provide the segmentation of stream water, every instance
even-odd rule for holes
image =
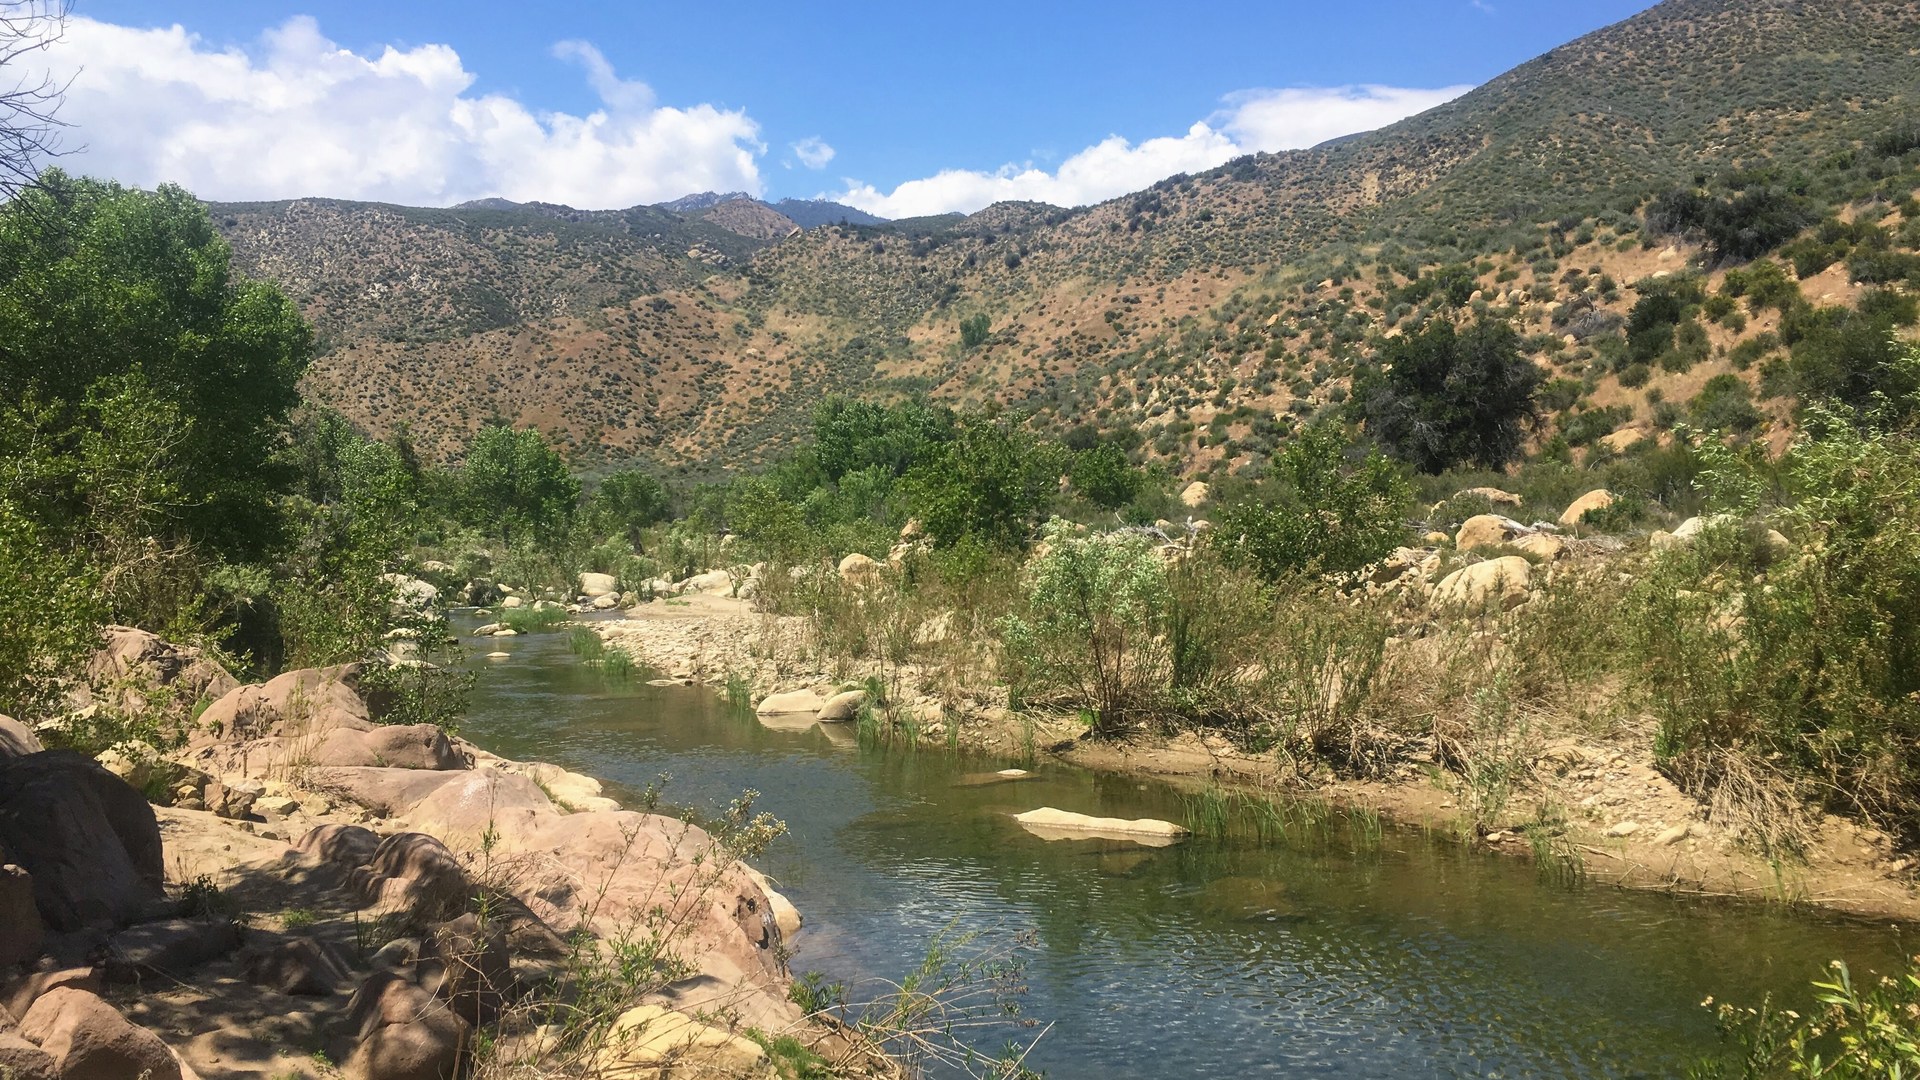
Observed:
[[[1309,829],[1284,844],[1194,839],[1163,849],[1100,840],[1044,840],[1023,831],[1010,814],[1044,805],[1104,816],[1183,819],[1181,795],[1157,783],[1043,766],[1033,780],[980,786],[968,779],[1009,764],[932,750],[861,750],[850,731],[771,731],[705,689],[608,679],[571,656],[564,634],[498,640],[510,658],[483,663],[464,735],[507,757],[550,761],[632,791],[667,773],[669,802],[712,809],[749,788],[790,830],[759,863],[805,915],[792,966],[859,987],[913,969],[942,930],[981,932],[977,945],[997,949],[1027,939],[1024,1013],[1052,1025],[1026,1063],[1054,1080],[1124,1077],[1373,1076],[1590,1077],[1675,1076],[1718,1044],[1704,996],[1755,1003],[1764,992],[1804,1005],[1808,980],[1836,957],[1861,970],[1892,970],[1903,945],[1893,928],[1754,905],[1734,906],[1543,881],[1528,860],[1488,855],[1390,826],[1378,835]],[[1032,1031],[994,1034],[986,1050]]]

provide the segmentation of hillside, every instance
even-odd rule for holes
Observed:
[[[1647,235],[1643,207],[1652,196],[1740,169],[1762,169],[1814,209],[1866,210],[1893,247],[1912,244],[1899,203],[1914,155],[1871,149],[1911,115],[1920,5],[1904,0],[1673,0],[1534,59],[1450,104],[1370,134],[1303,151],[1258,155],[1079,211],[1010,203],[971,216],[815,227],[756,201],[709,196],[668,207],[589,213],[533,204],[426,211],[317,201],[215,209],[245,269],[283,279],[314,315],[328,348],[311,377],[314,390],[373,432],[407,421],[429,449],[450,454],[473,427],[494,414],[546,427],[579,455],[750,463],[787,440],[809,403],[828,391],[928,392],[958,400],[997,399],[1061,424],[1090,419],[1139,427],[1151,449],[1187,472],[1259,461],[1289,421],[1342,401],[1348,376],[1381,338],[1430,319],[1486,309],[1521,322],[1540,362],[1580,387],[1559,423],[1589,411],[1652,430],[1660,401],[1687,401],[1709,377],[1737,367],[1723,356],[1770,329],[1762,318],[1709,325],[1703,364],[1642,366],[1622,387],[1606,334],[1567,337],[1573,315],[1625,312],[1634,280],[1699,265],[1720,281],[1695,237]],[[1463,264],[1473,293],[1441,306],[1416,283],[1442,264]],[[1851,301],[1861,283],[1824,265],[1803,288],[1811,300]],[[993,333],[972,351],[958,346],[959,318],[985,313]],[[1739,376],[1758,391],[1760,366],[1746,364]]]

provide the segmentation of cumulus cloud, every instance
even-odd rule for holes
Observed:
[[[320,195],[438,206],[484,196],[560,202],[587,208],[625,207],[705,190],[761,192],[759,127],[745,112],[706,105],[663,106],[645,83],[621,78],[600,52],[586,42],[561,42],[552,53],[582,69],[601,106],[585,115],[536,111],[505,95],[471,93],[475,78],[451,47],[430,44],[362,56],[327,39],[313,19],[299,16],[263,35],[254,49],[216,48],[183,28],[135,29],[76,16],[50,62],[60,77],[73,76],[61,115],[87,150],[60,163],[68,169],[146,186],[175,181],[207,199],[262,199]]]
[[[795,155],[806,168],[817,170],[823,168],[836,156],[835,148],[817,136],[811,136],[792,144],[791,148]]]
[[[1241,155],[1311,146],[1339,136],[1370,130],[1449,101],[1471,88],[1414,89],[1369,85],[1353,87],[1243,91],[1226,97],[1219,112],[1192,125],[1184,135],[1151,138],[1136,144],[1115,134],[1070,156],[1051,172],[1032,165],[1005,165],[994,171],[951,169],[900,184],[889,191],[851,179],[841,193],[826,196],[881,216],[895,218],[952,212],[972,212],[999,200],[1034,200],[1062,206],[1086,205],[1140,189],[1172,174],[1210,169]]]

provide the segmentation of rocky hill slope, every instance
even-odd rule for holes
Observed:
[[[1651,425],[1659,402],[1687,401],[1714,375],[1733,372],[1759,391],[1755,365],[1660,367],[1625,387],[1600,342],[1566,334],[1569,310],[1623,312],[1634,280],[1723,262],[1691,237],[1646,229],[1647,199],[1739,170],[1807,199],[1816,221],[1830,205],[1850,220],[1862,205],[1896,250],[1913,246],[1899,205],[1916,162],[1896,136],[1919,110],[1910,79],[1920,42],[1920,6],[1908,0],[1668,0],[1643,14],[1546,53],[1447,105],[1373,133],[1305,151],[1257,155],[1084,210],[1006,203],[970,216],[797,229],[795,219],[749,199],[594,213],[530,204],[423,210],[318,201],[214,208],[244,268],[286,281],[319,323],[327,350],[310,377],[314,392],[375,433],[406,423],[431,453],[453,454],[471,429],[493,416],[542,426],[584,461],[635,457],[749,464],[787,442],[810,403],[829,391],[928,392],[965,402],[993,398],[1053,421],[1136,425],[1153,451],[1188,472],[1259,458],[1290,420],[1339,403],[1354,366],[1396,329],[1481,308],[1520,321],[1541,363],[1582,387],[1563,415],[1613,407],[1612,420]],[[1471,287],[1445,305],[1415,285],[1443,265],[1463,269]],[[1707,326],[1709,361],[1774,328]],[[1851,301],[1860,283],[1847,273],[1801,283],[1810,300]],[[958,322],[985,314],[987,340],[963,349]]]

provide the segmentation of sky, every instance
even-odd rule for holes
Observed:
[[[238,200],[319,196],[438,206],[489,196],[602,209],[662,201],[701,191],[742,191],[767,199],[828,197],[889,218],[977,209],[1006,198],[1080,206],[1143,188],[1170,174],[1208,169],[1245,153],[1296,148],[1383,125],[1439,104],[1546,50],[1650,6],[1645,0],[1382,0],[1165,3],[980,0],[963,5],[609,2],[545,6],[496,0],[76,0],[63,38],[36,60],[68,80],[64,169],[142,186],[178,182],[205,199]]]

